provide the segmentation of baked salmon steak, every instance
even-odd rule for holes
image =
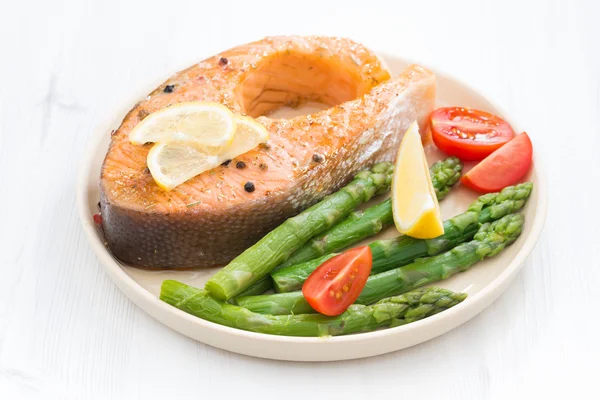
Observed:
[[[101,211],[106,242],[114,255],[129,265],[150,268],[184,268],[217,266],[226,264],[286,219],[300,212],[346,184],[358,171],[381,161],[393,161],[404,133],[415,119],[422,128],[434,105],[437,82],[433,73],[418,65],[409,66],[399,76],[392,78],[382,61],[372,52],[360,44],[344,38],[287,36],[267,38],[225,51],[176,74],[133,107],[113,134],[101,171]],[[154,181],[148,169],[146,160],[151,144],[135,145],[129,141],[129,132],[149,114],[177,103],[191,101],[207,101],[221,103],[236,113],[251,116],[267,128],[270,138],[268,142],[232,160],[193,178],[169,191],[164,191]],[[284,106],[296,106],[307,101],[320,102],[330,107],[321,111],[288,119],[270,118],[269,113]]]

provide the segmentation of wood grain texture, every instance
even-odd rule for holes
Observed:
[[[69,0],[49,2],[1,2],[0,15],[6,16],[0,26],[1,73],[0,110],[0,271],[0,398],[119,399],[154,398],[261,398],[270,393],[284,398],[325,397],[362,398],[392,394],[397,398],[429,398],[491,399],[595,396],[600,328],[595,294],[600,280],[599,214],[595,202],[600,195],[600,55],[598,48],[600,6],[594,1],[471,1],[390,2],[383,10],[362,1],[331,2],[304,0],[292,8],[287,2],[124,1]],[[93,127],[108,116],[123,97],[221,49],[268,35],[285,33],[345,35],[378,49],[396,51],[425,64],[439,66],[488,95],[527,128],[549,174],[550,206],[546,228],[535,251],[510,289],[483,313],[447,335],[403,351],[369,359],[325,364],[284,363],[250,358],[215,349],[183,337],[141,312],[111,283],[85,241],[75,209],[74,186],[80,158]]]

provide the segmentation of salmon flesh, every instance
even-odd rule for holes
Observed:
[[[421,128],[434,107],[436,80],[433,73],[418,65],[411,65],[393,79],[380,59],[364,46],[347,39],[331,37],[303,37],[287,36],[267,38],[225,51],[176,74],[138,103],[126,116],[113,136],[101,170],[101,211],[106,242],[114,255],[124,263],[145,268],[186,268],[224,265],[288,218],[300,212],[346,184],[359,170],[381,161],[393,161],[404,133],[412,121],[417,120]],[[270,131],[268,142],[167,192],[157,186],[147,168],[146,158],[152,143],[141,146],[130,143],[127,135],[146,115],[174,104],[188,101],[211,101],[223,104],[234,112],[254,117]],[[329,108],[312,114],[286,119],[268,118],[269,113],[284,106],[295,106],[308,100],[326,104]],[[254,191],[247,191],[249,181],[254,185]]]

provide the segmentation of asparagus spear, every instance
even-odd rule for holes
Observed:
[[[417,259],[414,263],[371,276],[356,302],[360,304],[369,304],[385,297],[401,293],[435,282],[446,279],[460,272],[467,270],[477,262],[487,257],[494,257],[507,246],[513,243],[521,234],[524,220],[522,214],[510,214],[494,222],[483,224],[474,236],[474,240],[459,245],[447,252],[433,257]]]
[[[352,213],[343,221],[321,235],[310,240],[290,257],[287,261],[276,267],[273,271],[277,271],[288,266],[296,265],[316,259],[326,260],[322,256],[349,246],[361,240],[379,233],[382,229],[393,223],[392,207],[390,199],[362,211],[356,211]],[[438,200],[442,200],[450,191],[454,184],[459,180],[463,166],[462,162],[457,157],[450,157],[433,164],[430,169],[433,184]],[[261,294],[272,287],[270,278],[263,278],[238,295],[243,296]],[[311,263],[307,266],[314,266],[310,271],[314,270],[319,264]],[[281,291],[297,290],[299,286],[295,288]],[[276,285],[275,290],[279,291]]]
[[[460,179],[463,167],[463,163],[456,157],[450,157],[436,162],[430,167],[430,174],[433,186],[435,190],[437,199],[442,201],[448,194],[454,185]]]
[[[238,297],[260,295],[273,288],[273,286],[271,277],[268,274],[257,281],[247,288],[242,291],[237,295]],[[230,301],[231,303],[231,298]]]
[[[479,224],[490,222],[521,209],[529,197],[533,186],[530,182],[508,187],[497,193],[486,194],[480,197],[471,205],[467,211],[444,222],[444,234],[437,238],[425,240],[402,236],[393,239],[376,241],[370,244],[373,257],[372,275],[410,263],[417,258],[436,255],[442,252],[449,250],[459,244],[472,239],[479,228]],[[321,258],[296,265],[278,269],[271,274],[275,291],[280,292],[287,292],[299,290],[306,279],[325,259]]]
[[[486,223],[482,225],[475,235],[474,240],[459,245],[449,251],[436,256],[418,259],[414,263],[385,272],[370,276],[358,299],[354,303],[363,304],[371,304],[383,298],[409,291],[427,284],[446,279],[454,274],[467,270],[474,264],[484,258],[494,256],[507,246],[515,241],[522,231],[523,219],[522,214],[510,214],[490,223]],[[255,296],[243,297],[236,299],[237,304],[254,312],[277,315],[286,314],[300,314],[314,312],[303,297],[302,292],[294,292]]]
[[[390,163],[378,163],[369,170],[363,171],[356,175],[351,183],[294,217],[290,218],[265,236],[258,242],[233,260],[210,279],[205,286],[212,296],[222,300],[227,300],[237,295],[266,275],[274,268],[286,260],[291,254],[305,243],[312,237],[328,229],[336,223],[344,218],[358,205],[369,200],[373,196],[381,191],[387,190],[391,182],[393,167]]]
[[[298,250],[277,269],[299,264],[347,247],[361,240],[374,235],[393,223],[392,207],[391,198],[363,211],[355,211],[343,221],[321,235],[314,237]],[[438,200],[442,200],[450,191],[453,186],[460,178],[463,165],[457,157],[450,157],[433,164],[430,169],[432,181]]]
[[[279,315],[300,314],[309,314],[317,312],[308,304],[301,291],[294,291],[285,293],[265,294],[253,296],[242,296],[234,298],[232,302],[241,307],[246,308],[253,312],[261,314]]]
[[[329,253],[317,258],[305,262],[280,269],[275,269],[270,275],[272,285],[275,291],[279,293],[290,292],[300,290],[304,282],[313,271],[323,263],[334,256],[338,255],[338,253]]]
[[[331,336],[370,331],[383,327],[389,327],[393,321],[395,326],[415,321],[443,311],[463,301],[467,295],[463,293],[455,293],[448,290],[436,288],[422,289],[385,299],[371,306],[353,305],[340,316],[332,317],[316,314],[275,316],[258,314],[241,307],[229,304],[211,297],[207,291],[189,286],[173,280],[167,280],[162,283],[160,299],[186,312],[206,320],[230,327],[269,334],[292,336]]]

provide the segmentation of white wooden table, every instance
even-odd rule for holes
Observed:
[[[292,6],[286,1],[204,2],[85,0],[21,2],[5,0],[0,6],[0,77],[0,399],[41,398],[79,399],[192,398],[261,398],[270,393],[281,398],[368,398],[374,395],[426,399],[450,398],[479,399],[539,398],[557,395],[597,399],[599,341],[600,227],[597,199],[600,195],[600,55],[598,48],[600,7],[597,2],[525,1],[482,2],[478,1],[388,2],[349,1],[333,2],[303,0]],[[447,71],[487,94],[526,127],[545,162],[550,185],[550,207],[544,235],[515,282],[499,300],[473,320],[444,336],[404,351],[358,361],[318,364],[276,362],[241,356],[199,344],[161,325],[133,305],[109,280],[85,241],[75,209],[74,186],[81,155],[93,127],[108,116],[115,102],[148,84],[219,50],[265,36],[285,33],[346,35],[377,49],[391,51]]]

